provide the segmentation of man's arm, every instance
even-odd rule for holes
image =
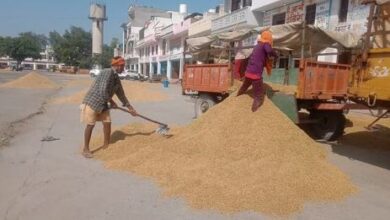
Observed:
[[[119,79],[118,82],[119,86],[118,88],[115,92],[116,95],[122,103],[124,107],[125,105],[127,108],[130,104],[124,92],[123,86],[122,85]]]
[[[278,56],[274,49],[272,48],[270,44],[266,43],[264,44],[264,48],[266,52],[269,57],[271,56],[275,58],[275,59],[279,57]]]

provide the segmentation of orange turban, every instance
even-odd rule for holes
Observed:
[[[269,31],[263,31],[258,37],[258,41],[264,43],[269,43],[272,47],[273,41],[272,33]]]
[[[118,56],[119,57],[114,57],[112,60],[111,64],[112,66],[116,66],[125,65],[125,61],[122,57]]]

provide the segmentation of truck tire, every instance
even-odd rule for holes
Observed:
[[[332,141],[336,140],[343,135],[346,122],[346,119],[342,111],[328,110],[323,111],[315,110],[310,112],[310,119],[318,122],[311,124],[310,128],[312,133],[315,138],[320,140],[327,141]]]
[[[206,112],[212,107],[216,104],[216,102],[214,98],[210,95],[206,94],[200,94],[199,97],[196,98],[195,103],[195,118],[197,118]]]

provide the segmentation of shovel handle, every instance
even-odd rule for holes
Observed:
[[[135,115],[146,120],[152,122],[156,124],[158,124],[165,127],[168,127],[168,125],[154,120],[142,115],[137,113],[137,115]],[[119,109],[119,110],[132,114],[126,109],[121,107],[117,107],[113,109]]]

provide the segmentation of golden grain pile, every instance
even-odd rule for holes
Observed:
[[[92,79],[78,79],[76,80],[71,80],[65,83],[65,86],[68,87],[75,87],[80,86],[88,88],[90,87],[93,81]]]
[[[249,96],[245,95],[238,98],[232,97],[219,104],[188,126],[172,130],[172,138],[165,138],[154,134],[154,126],[148,125],[137,125],[131,124],[115,132],[113,136],[113,143],[108,149],[95,152],[95,156],[104,161],[106,167],[129,172],[150,178],[158,183],[163,189],[165,195],[184,198],[191,207],[202,209],[211,209],[226,213],[232,213],[244,211],[254,211],[274,215],[288,215],[294,212],[301,210],[306,202],[317,201],[331,201],[340,200],[354,193],[356,189],[347,176],[336,167],[328,162],[325,150],[298,128],[267,99],[264,104],[255,114],[250,111],[252,100]],[[101,137],[94,140],[92,145],[96,149],[101,143]]]
[[[126,95],[130,102],[135,101],[141,102],[144,101],[163,101],[168,99],[167,95],[157,90],[158,85],[146,83],[126,81],[122,81],[123,88]],[[88,90],[89,89],[84,89],[84,90],[77,92],[72,95],[63,97],[58,97],[51,102],[54,104],[80,104],[83,100]],[[120,102],[115,95],[114,94],[114,101]],[[88,82],[80,82],[81,85],[84,85]]]
[[[47,77],[35,72],[30,72],[30,73],[24,76],[17,79],[0,85],[0,88],[13,88],[32,89],[52,89],[59,88],[59,85],[48,78]]]

